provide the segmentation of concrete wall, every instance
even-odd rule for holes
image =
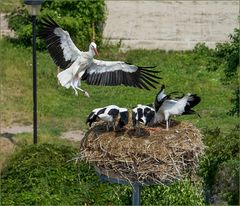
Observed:
[[[0,38],[4,37],[2,36],[7,36],[14,37],[14,35],[15,35],[13,31],[11,31],[8,27],[8,23],[5,17],[7,15],[4,13],[0,13]]]
[[[108,11],[108,16],[104,30],[104,36],[106,40],[113,43],[118,43],[121,39],[121,47],[124,49],[132,48],[133,49],[139,48],[173,50],[186,50],[191,49],[199,42],[204,42],[210,47],[214,47],[216,42],[222,42],[228,40],[229,33],[232,33],[233,29],[239,27],[238,17],[239,15],[239,0],[220,0],[216,1],[212,0],[197,0],[193,1],[189,0],[172,1],[168,0],[142,1],[130,0],[126,1],[118,0],[105,0]]]

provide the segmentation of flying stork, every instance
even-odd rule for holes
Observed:
[[[73,42],[68,32],[64,30],[49,16],[47,18],[43,18],[41,24],[39,35],[40,38],[44,39],[48,50],[55,64],[63,70],[57,76],[60,83],[63,87],[68,88],[72,87],[75,91],[75,95],[79,95],[77,90],[80,90],[85,96],[89,97],[88,92],[80,88],[81,80],[82,80],[91,85],[113,86],[120,85],[131,86],[149,90],[149,87],[157,88],[152,83],[158,83],[158,79],[162,79],[156,75],[158,71],[153,70],[154,67],[143,67],[137,66],[121,61],[105,61],[94,59],[93,56],[98,55],[97,46],[94,42],[90,42],[89,49],[87,52],[80,51]]]
[[[169,128],[169,120],[170,116],[175,115],[181,115],[194,114],[196,113],[192,108],[198,104],[201,100],[201,98],[195,94],[192,94],[188,93],[185,95],[181,97],[175,99],[171,98],[171,94],[166,95],[164,92],[165,86],[163,85],[160,90],[155,99],[154,106],[155,112],[154,123],[160,122],[162,121],[166,121],[166,130],[170,129]]]

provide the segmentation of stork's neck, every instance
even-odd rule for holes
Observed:
[[[94,51],[91,47],[90,45],[89,48],[88,54],[93,58],[95,56],[95,52]]]

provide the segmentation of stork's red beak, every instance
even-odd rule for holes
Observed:
[[[99,56],[98,52],[96,48],[93,48],[96,55]]]

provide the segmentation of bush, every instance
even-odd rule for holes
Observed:
[[[87,49],[90,43],[94,37],[96,44],[101,44],[102,40],[102,32],[103,26],[105,19],[105,7],[104,0],[92,0],[94,1],[84,0],[79,1],[71,0],[60,1],[58,0],[53,0],[49,1],[45,1],[42,5],[41,12],[39,16],[37,16],[37,25],[38,25],[42,17],[46,17],[48,15],[52,17],[56,20],[58,24],[66,30],[68,30],[74,42],[83,50]],[[27,46],[31,45],[31,38],[32,34],[31,25],[31,19],[24,5],[16,9],[7,17],[9,22],[9,27],[16,32],[17,36],[17,43]],[[45,48],[43,42],[38,40],[37,45],[38,49]]]
[[[228,113],[228,114],[232,116],[237,115],[235,116],[239,117],[239,113],[240,113],[239,109],[240,107],[239,108],[240,98],[240,89],[237,85],[237,87],[234,91],[233,97],[231,98],[231,102],[233,106],[232,107]]]
[[[77,156],[77,150],[69,146],[57,144],[39,144],[27,146],[15,153],[1,173],[1,205],[86,205],[131,205],[132,188],[128,186],[100,182],[93,169],[87,164],[83,162],[75,165],[75,161],[68,161]],[[201,196],[197,189],[187,181],[180,181],[173,184],[168,187],[164,186],[145,186],[142,195],[142,201],[143,205],[160,204],[170,204],[181,205],[185,204],[192,205],[200,205],[203,201]]]
[[[235,29],[233,34],[231,34],[229,35],[230,41],[225,43],[221,43],[217,44],[215,51],[215,57],[221,59],[225,60],[226,65],[224,70],[226,78],[230,79],[233,78],[237,71],[237,70],[239,63],[239,56],[240,52],[239,48],[240,42],[240,29]]]
[[[236,75],[238,66],[239,66],[239,56],[240,52],[239,48],[240,42],[240,29],[234,29],[234,33],[229,35],[230,41],[228,42],[221,43],[217,43],[215,49],[210,49],[204,44],[197,44],[194,49],[194,52],[198,54],[203,55],[208,57],[208,62],[207,66],[208,70],[213,71],[223,67],[226,79],[223,80],[231,80]]]
[[[219,43],[217,44],[215,49],[210,49],[204,44],[197,44],[194,49],[194,52],[198,55],[205,56],[207,60],[206,66],[209,71],[215,71],[219,69],[223,69],[224,75],[222,79],[222,81],[223,85],[227,85],[233,89],[233,96],[231,99],[232,107],[228,112],[228,114],[233,116],[235,115],[239,117],[239,84],[238,80],[239,74],[239,65],[240,47],[239,49],[240,41],[240,29],[234,29],[234,33],[229,35],[230,41],[228,42],[223,43]]]
[[[88,205],[97,203],[101,205],[114,204],[129,204],[130,197],[127,195],[130,190],[129,188],[123,188],[123,186],[103,184],[98,179],[93,169],[89,165],[82,162],[79,166],[73,161],[68,161],[77,156],[77,150],[70,146],[45,144],[27,146],[15,153],[8,163],[6,168],[1,172],[1,205],[33,205],[37,204],[42,205]]]
[[[219,203],[219,205],[224,201],[228,203],[230,205],[238,205],[239,203],[239,176],[240,168],[239,161],[236,157],[235,159],[231,159],[219,165],[219,167],[216,173],[215,183],[213,187],[213,198],[216,198],[215,202]]]
[[[206,189],[206,194],[208,202],[212,203],[221,204],[224,202],[228,202],[230,204],[237,205],[239,200],[239,189],[235,189],[238,187],[239,177],[239,133],[240,129],[238,124],[229,134],[225,134],[218,128],[213,129],[205,131],[205,136],[204,141],[207,147],[205,157],[201,161],[201,168],[200,172],[203,177],[205,181]]]
[[[193,186],[189,181],[190,180],[181,180],[183,181],[176,182],[168,186],[154,186],[144,187],[142,201],[143,205],[186,205],[191,206],[204,205],[204,201],[202,193],[200,189],[200,185]]]

